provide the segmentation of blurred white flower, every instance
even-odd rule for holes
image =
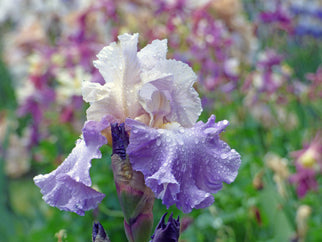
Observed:
[[[84,71],[84,69],[80,66],[78,66],[72,69],[60,69],[57,73],[57,80],[59,84],[59,85],[56,90],[57,92],[57,102],[61,104],[67,104],[70,100],[71,97],[76,96],[81,96],[82,94],[82,90],[81,88],[83,80],[90,80],[91,78],[91,74]]]

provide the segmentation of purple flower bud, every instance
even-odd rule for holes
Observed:
[[[98,222],[94,222],[92,234],[92,242],[110,242],[109,238],[104,229],[102,225]]]
[[[152,238],[151,242],[177,242],[179,238],[180,228],[179,215],[177,219],[178,220],[173,219],[173,215],[172,212],[168,220],[167,224],[165,224],[165,218],[167,214],[166,212],[162,217],[159,223],[156,228],[154,234],[150,237]]]
[[[126,133],[125,128],[124,123],[123,123],[119,125],[117,123],[113,123],[112,125],[111,123],[111,129],[113,145],[113,154],[116,154],[120,156],[123,160],[126,159],[126,149],[128,145],[129,141],[129,137],[127,131]]]

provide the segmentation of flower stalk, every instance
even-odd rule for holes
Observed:
[[[116,124],[111,124],[111,126],[113,145],[112,167],[119,200],[124,216],[124,225],[127,238],[130,242],[145,241],[149,241],[150,236],[153,224],[153,212],[152,212],[154,200],[154,195],[150,188],[145,185],[144,177],[142,173],[133,170],[128,157],[126,154],[126,150],[128,143],[128,135],[123,124],[120,125]]]

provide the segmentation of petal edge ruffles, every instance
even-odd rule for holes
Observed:
[[[146,184],[150,187],[157,197],[162,199],[164,204],[169,207],[174,204],[185,213],[189,213],[194,208],[203,208],[209,206],[215,201],[211,193],[217,193],[222,187],[222,182],[231,183],[236,178],[241,161],[238,153],[219,138],[219,134],[225,129],[228,124],[226,120],[215,123],[215,116],[213,115],[209,118],[208,123],[198,122],[191,128],[184,128],[177,124],[170,126],[170,129],[154,129],[134,120],[127,119],[126,124],[131,130],[130,142],[127,150],[133,169],[142,172],[145,178]]]

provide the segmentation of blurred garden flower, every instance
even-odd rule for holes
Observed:
[[[62,229],[58,231],[55,235],[56,239],[57,237],[57,242],[63,242],[67,237],[67,231],[64,229]]]
[[[318,190],[318,184],[316,178],[316,174],[321,174],[322,168],[322,145],[321,132],[318,132],[316,136],[309,145],[305,145],[303,149],[298,151],[293,152],[292,155],[295,159],[296,173],[290,177],[290,182],[297,184],[297,193],[300,198],[305,196],[309,190]]]
[[[282,125],[287,129],[295,128],[298,123],[296,115],[285,108],[293,94],[289,92],[291,88],[289,84],[291,77],[292,71],[288,66],[283,63],[283,56],[277,53],[275,50],[267,49],[257,54],[256,69],[248,74],[244,83],[243,84],[242,89],[245,93],[244,104],[248,109],[252,115],[266,127],[269,127],[278,125]],[[280,105],[273,105],[277,103]]]
[[[259,92],[265,92],[269,94],[273,93],[285,83],[289,77],[289,73],[283,68],[282,64],[283,56],[279,54],[275,51],[271,49],[258,53],[258,59],[256,65],[258,72],[259,70],[259,75],[254,77],[253,83]]]
[[[278,155],[271,153],[267,153],[264,158],[267,166],[267,167],[273,170],[274,174],[273,178],[277,186],[278,193],[283,197],[285,198],[287,195],[285,186],[285,182],[289,177],[289,172],[287,164],[287,159],[279,157]]]
[[[71,69],[57,71],[57,80],[59,84],[58,88],[56,89],[57,93],[57,102],[58,102],[62,104],[68,104],[73,96],[81,96],[82,94],[81,87],[83,80],[88,80],[92,77],[91,76],[90,74],[84,71],[84,69],[80,66],[76,66],[73,68],[69,68]]]
[[[308,219],[310,216],[312,212],[312,210],[310,206],[306,205],[300,205],[297,210],[296,216],[297,234],[297,241],[302,242],[306,241],[305,240],[305,238],[308,228]]]
[[[43,14],[30,16],[20,23],[21,31],[12,33],[12,41],[5,41],[5,47],[8,64],[14,75],[14,82],[17,87],[18,108],[17,112],[19,117],[29,117],[27,127],[32,127],[30,146],[37,144],[48,137],[48,126],[53,125],[54,119],[47,116],[56,117],[58,113],[62,122],[73,122],[72,128],[76,130],[79,126],[75,120],[83,106],[79,101],[82,95],[81,86],[83,80],[93,78],[97,82],[101,82],[103,78],[97,78],[97,69],[93,67],[92,62],[95,55],[102,46],[109,28],[94,28],[90,25],[101,26],[105,20],[104,7],[107,1],[98,1],[94,3],[86,1],[74,1],[64,2],[66,9],[62,5],[59,13],[66,10],[67,15],[63,18],[56,17],[50,25],[54,30],[48,29],[40,19],[46,11],[51,16],[52,10],[58,7],[61,1],[57,0],[50,4],[40,3],[34,11],[39,11]],[[76,11],[71,11],[73,5]],[[30,4],[35,3],[31,0]]]
[[[317,0],[307,0],[309,1],[302,0],[298,0],[290,2],[289,9],[290,13],[293,15],[294,21],[294,30],[295,34],[301,36],[305,36],[309,35],[315,38],[322,38],[322,29],[321,25],[322,21],[322,5],[321,1]]]
[[[212,194],[218,192],[222,187],[222,182],[231,183],[236,177],[241,160],[238,153],[219,138],[219,134],[229,125],[226,120],[215,123],[215,115],[211,116],[207,123],[196,122],[201,112],[201,102],[193,86],[196,76],[188,65],[178,61],[166,59],[167,47],[167,40],[155,40],[137,53],[138,34],[131,35],[124,34],[119,36],[119,44],[113,43],[102,49],[94,63],[104,78],[104,84],[84,81],[82,91],[84,100],[90,103],[87,113],[87,120],[83,129],[83,137],[78,140],[76,146],[64,162],[54,171],[46,175],[39,175],[34,178],[36,185],[40,187],[46,202],[61,209],[75,212],[81,215],[87,210],[94,208],[102,199],[104,195],[90,188],[91,184],[89,173],[91,159],[102,157],[98,148],[107,143],[103,134],[111,141],[110,134],[107,129],[111,122],[125,123],[130,133],[130,142],[127,150],[133,169],[142,172],[147,186],[168,206],[175,204],[185,213],[189,212],[194,208],[203,208],[211,205],[214,201]]]
[[[14,131],[16,131],[18,125],[16,121],[9,120],[6,112],[0,112],[0,153],[1,161],[3,158],[4,164],[4,170],[6,175],[13,178],[17,178],[27,173],[30,169],[30,155],[28,152],[29,137],[31,133],[29,129],[25,129],[21,136],[17,135]]]
[[[322,133],[320,130],[316,135],[314,139],[308,144],[304,145],[304,149],[292,152],[292,156],[295,158],[295,162],[300,164],[304,167],[309,168],[318,168],[315,170],[319,170],[322,169]]]
[[[28,146],[29,142],[29,138],[28,129],[26,129],[24,134],[23,137],[19,137],[18,135],[12,134],[9,139],[9,143],[5,153],[3,157],[5,160],[5,173],[10,177],[16,178],[21,176],[28,172],[30,169],[31,164],[30,163],[30,156]]]
[[[309,168],[305,168],[304,166],[299,163],[296,163],[296,173],[290,176],[289,180],[297,186],[297,194],[299,198],[303,198],[307,193],[308,191],[312,190],[316,191],[318,188],[318,184],[316,178],[316,173],[313,169]]]
[[[208,10],[208,8],[202,8],[192,12],[192,24],[191,35],[187,37],[190,50],[191,59],[196,61],[196,65],[200,66],[199,77],[199,81],[207,92],[212,91],[224,84],[230,81],[225,74],[232,74],[226,71],[227,64],[230,57],[229,51],[232,44],[232,39],[231,39],[227,28],[222,21],[214,18]],[[209,56],[209,51],[213,54]],[[236,78],[231,81],[236,81]]]
[[[260,171],[256,173],[254,177],[252,182],[254,187],[256,190],[260,190],[263,189],[264,185],[263,181],[264,171],[265,170],[260,170]]]
[[[223,0],[219,1],[213,0],[209,5],[210,11],[213,12],[214,19],[222,20],[224,24],[229,32],[229,35],[232,41],[232,45],[228,49],[231,54],[231,58],[237,58],[239,62],[250,64],[252,62],[255,52],[258,48],[257,38],[255,37],[254,30],[254,25],[245,17],[245,13],[243,7],[244,3],[239,0]]]
[[[287,5],[280,0],[274,0],[276,1],[271,1],[265,5],[266,9],[259,14],[259,17],[262,22],[268,24],[274,24],[277,28],[282,29],[288,32],[292,32],[293,27],[292,24],[292,19],[287,7]]]

